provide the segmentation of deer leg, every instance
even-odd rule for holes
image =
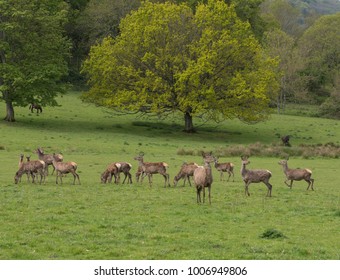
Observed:
[[[223,181],[223,171],[220,171],[220,181]]]
[[[188,181],[191,188],[192,184],[191,186],[190,176],[187,176]]]
[[[265,182],[265,186],[266,185],[268,189],[267,193],[267,197],[271,197],[272,186],[269,182]]]
[[[285,184],[289,187],[292,188],[292,185],[293,181],[292,179],[290,185],[286,182],[290,180],[287,180],[289,179],[285,180]]]
[[[170,187],[170,179],[169,174],[166,173],[167,182],[168,182],[167,186]]]
[[[249,182],[245,184],[245,195],[251,196],[250,195],[250,194],[248,190],[248,186],[250,185],[250,182]]]
[[[311,184],[311,188],[314,192],[313,184],[314,186],[314,179],[310,178]]]
[[[148,176],[151,174],[145,174],[147,173],[143,172],[141,174],[141,183],[143,183],[143,179],[148,175]],[[150,180],[150,179],[149,178],[149,180]]]
[[[203,187],[203,203],[205,203],[205,187]]]
[[[197,203],[200,203],[201,201],[201,196],[200,191],[201,193],[201,188],[197,187],[196,191],[197,189]]]
[[[149,184],[150,187],[152,187],[152,179],[151,181],[152,177],[151,179],[151,174],[148,174]],[[143,177],[142,178],[143,180]]]
[[[127,175],[128,173],[128,183],[132,184],[132,177],[130,173],[128,171]]]
[[[127,177],[127,173],[124,173],[125,176],[122,184],[124,184]]]
[[[209,203],[211,206],[211,186],[208,187],[208,193]]]

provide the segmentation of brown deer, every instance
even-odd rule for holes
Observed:
[[[118,162],[117,164],[121,165],[120,166],[118,169],[118,183],[120,180],[120,173],[123,173],[125,176],[123,182],[124,185],[126,178],[128,178],[128,183],[132,184],[132,177],[130,171],[132,167],[132,165],[130,163],[126,162]]]
[[[242,163],[241,171],[241,175],[245,184],[245,194],[249,196],[250,196],[250,194],[248,190],[249,185],[252,183],[257,183],[262,182],[268,187],[267,196],[271,197],[272,187],[273,186],[269,183],[269,179],[270,179],[272,175],[270,171],[268,170],[247,170],[246,167],[250,162],[247,157],[241,157]]]
[[[121,166],[120,165],[120,164],[115,162],[110,164],[109,164],[106,169],[101,175],[101,182],[103,183],[107,183],[107,182],[111,183],[112,181],[112,175],[115,179],[114,183],[118,183],[119,170]]]
[[[164,178],[165,182],[164,187],[169,186],[170,186],[169,179],[169,174],[166,172],[168,167],[168,164],[164,162],[144,162],[144,153],[140,153],[138,157],[133,158],[139,162],[139,167],[142,171],[141,176],[141,183],[142,183],[145,176],[148,176],[150,188],[152,185],[152,174],[161,174]]]
[[[230,162],[220,163],[218,163],[218,158],[214,158],[215,163],[214,165],[216,169],[220,172],[220,181],[223,181],[223,176],[224,172],[227,172],[229,175],[227,182],[230,178],[232,174],[233,177],[233,182],[234,180],[234,174],[233,170],[234,168],[234,164]]]
[[[183,178],[184,178],[184,187],[187,179],[189,182],[190,187],[191,186],[190,177],[192,177],[196,168],[198,167],[198,164],[194,163],[183,163],[180,170],[176,176],[174,178],[174,186],[176,186],[179,180]]]
[[[32,114],[35,108],[36,109],[36,113],[39,114],[39,112],[42,113],[42,106],[38,104],[32,103],[31,103],[29,107],[29,108],[31,111]]]
[[[213,181],[212,171],[211,169],[210,162],[211,164],[214,160],[214,156],[213,158],[211,151],[210,153],[203,153],[202,151],[202,155],[204,162],[204,166],[198,166],[195,170],[193,175],[196,188],[197,198],[197,203],[201,203],[201,193],[203,190],[203,204],[205,201],[205,188],[208,188],[208,192],[209,204],[211,204],[211,188]]]
[[[289,187],[292,188],[293,183],[294,179],[296,181],[305,180],[308,184],[307,190],[311,187],[312,190],[314,190],[313,185],[315,180],[311,178],[312,172],[311,170],[307,169],[289,169],[288,166],[288,159],[284,160],[282,160],[277,163],[283,166],[283,171],[286,176],[285,184]],[[287,183],[287,181],[290,181],[290,184]]]
[[[46,165],[46,172],[48,175],[48,166],[51,165],[53,169],[52,174],[53,175],[55,168],[52,162],[54,160],[58,162],[62,162],[63,161],[63,157],[62,154],[44,154],[44,151],[41,149],[43,148],[39,148],[35,151],[37,154],[39,159],[44,161]],[[55,159],[54,157],[55,155]]]
[[[20,181],[23,174],[26,173],[29,182],[29,176],[33,177],[32,178],[32,183],[34,183],[35,179],[35,174],[39,174],[40,176],[40,184],[42,183],[42,179],[45,183],[45,162],[40,160],[38,160],[30,161],[30,157],[27,157],[28,161],[24,162],[22,161],[24,156],[20,154],[20,158],[21,164],[19,161],[19,169],[16,173],[14,179],[15,184],[16,184]]]
[[[74,162],[62,162],[58,161],[58,155],[54,154],[53,155],[53,159],[52,163],[56,171],[56,184],[58,184],[58,177],[60,178],[60,182],[62,185],[62,178],[64,174],[72,173],[70,174],[72,174],[74,178],[73,185],[75,185],[76,178],[77,179],[80,186],[80,180],[79,176],[76,172],[77,168],[77,164]]]

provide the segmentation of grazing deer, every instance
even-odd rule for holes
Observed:
[[[307,190],[311,187],[312,190],[314,190],[313,186],[314,182],[314,179],[311,178],[312,172],[311,170],[307,169],[289,169],[288,166],[288,159],[284,160],[282,160],[277,163],[283,166],[283,171],[286,176],[285,184],[289,187],[292,188],[293,183],[294,179],[296,181],[305,180],[308,184]],[[291,180],[290,185],[286,182],[290,180],[290,182]]]
[[[271,197],[272,186],[269,182],[269,178],[270,179],[272,175],[270,171],[268,170],[247,170],[246,167],[250,162],[247,157],[241,157],[242,162],[241,171],[241,175],[245,184],[245,194],[249,196],[250,196],[250,194],[248,190],[249,185],[252,183],[257,183],[262,182],[268,187],[267,196]]]
[[[205,188],[208,188],[208,192],[209,204],[211,204],[211,188],[213,180],[211,167],[210,165],[214,160],[214,156],[213,158],[212,153],[203,153],[202,151],[202,154],[204,162],[204,166],[199,166],[195,169],[193,177],[194,177],[194,181],[196,186],[197,199],[197,203],[201,203],[201,193],[203,190],[203,204],[205,201]]]
[[[215,163],[214,165],[216,169],[220,172],[220,181],[223,181],[223,173],[226,172],[230,175],[229,176],[227,182],[230,178],[232,174],[233,177],[233,182],[234,180],[234,174],[233,170],[234,168],[234,164],[230,162],[222,163],[218,163],[218,158],[214,158]]]
[[[74,162],[59,162],[58,159],[58,155],[54,154],[53,155],[53,159],[52,163],[56,171],[56,184],[58,184],[58,177],[60,178],[60,182],[62,185],[62,178],[64,174],[72,173],[70,174],[72,174],[74,178],[73,185],[75,185],[75,181],[77,177],[78,181],[78,182],[80,186],[80,180],[79,176],[76,172],[77,168],[77,164]]]
[[[111,183],[112,181],[112,175],[115,179],[114,183],[118,183],[119,170],[121,166],[120,165],[119,163],[112,163],[108,165],[106,169],[101,175],[101,182],[103,183],[107,183],[107,182]]]
[[[33,110],[36,109],[36,113],[39,114],[39,112],[42,113],[42,106],[37,104],[31,103],[29,107],[29,108],[31,111],[32,114],[33,112]]]
[[[23,155],[20,155],[19,168],[19,169],[16,173],[14,179],[16,185],[19,181],[21,181],[22,174],[26,173],[27,174],[28,182],[29,180],[29,176],[33,177],[32,178],[32,183],[34,183],[35,179],[35,173],[38,174],[39,172],[40,176],[40,184],[41,184],[43,179],[45,183],[45,162],[40,160],[38,160],[30,161],[30,156],[27,157],[28,161],[27,162],[23,162]]]
[[[141,176],[141,183],[142,183],[145,176],[148,176],[150,188],[152,185],[152,174],[160,174],[164,177],[165,181],[164,187],[169,186],[170,186],[169,179],[169,174],[166,172],[168,167],[168,164],[164,162],[154,162],[156,163],[148,162],[144,162],[144,158],[143,160],[144,154],[140,152],[139,156],[133,158],[139,162],[139,167],[142,171]]]
[[[198,167],[198,164],[194,163],[183,163],[180,170],[176,176],[174,178],[174,186],[176,186],[179,180],[183,178],[184,178],[184,187],[187,179],[189,182],[190,187],[191,186],[190,177],[192,177],[196,168]]]

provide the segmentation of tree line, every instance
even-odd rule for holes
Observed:
[[[26,106],[34,102],[50,106],[57,105],[55,97],[65,92],[67,84],[82,86],[88,83],[88,90],[83,96],[84,101],[91,102],[127,113],[135,112],[162,115],[179,111],[183,113],[186,132],[194,131],[193,117],[201,117],[218,121],[228,118],[238,118],[249,123],[260,121],[268,117],[273,106],[282,112],[287,102],[320,104],[320,115],[339,118],[340,105],[339,49],[340,41],[338,29],[340,21],[340,2],[333,0],[321,1],[337,13],[324,15],[317,1],[259,0],[156,1],[124,0],[8,0],[0,2],[0,93],[6,106],[5,120],[14,122],[14,106]]]

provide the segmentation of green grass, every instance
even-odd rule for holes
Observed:
[[[340,247],[338,238],[340,225],[340,190],[338,185],[339,159],[316,156],[290,158],[290,167],[304,167],[312,169],[315,180],[315,191],[306,191],[307,182],[296,182],[291,190],[283,183],[284,177],[281,167],[277,163],[280,158],[265,156],[252,156],[249,168],[266,168],[272,171],[273,197],[266,198],[266,187],[262,184],[252,184],[249,189],[251,196],[245,197],[243,184],[239,173],[240,159],[237,155],[221,157],[220,161],[231,161],[235,163],[235,182],[220,182],[217,171],[213,170],[212,204],[197,205],[194,187],[182,187],[182,180],[177,187],[163,188],[162,176],[154,175],[154,186],[150,189],[147,183],[128,185],[100,184],[100,174],[111,161],[125,161],[133,163],[133,174],[138,163],[132,158],[142,150],[147,161],[166,161],[170,166],[169,170],[171,181],[178,171],[183,161],[195,161],[201,164],[202,160],[197,154],[199,150],[220,151],[241,144],[245,146],[258,142],[264,145],[279,145],[281,134],[291,134],[293,147],[303,144],[312,145],[331,143],[339,146],[340,132],[339,121],[288,115],[273,115],[269,121],[251,126],[235,120],[227,121],[217,125],[194,120],[199,132],[195,134],[182,133],[182,116],[174,116],[168,120],[148,119],[133,115],[127,116],[114,116],[106,114],[103,109],[81,103],[76,92],[60,98],[61,107],[45,108],[42,115],[31,114],[27,108],[17,108],[16,113],[17,123],[1,123],[0,157],[2,165],[0,176],[0,259],[263,259],[340,259]],[[20,153],[30,154],[35,158],[34,150],[41,146],[48,152],[63,152],[65,161],[77,161],[82,185],[72,186],[72,176],[65,177],[63,186],[56,186],[54,176],[49,176],[45,185],[27,183],[24,176],[21,184],[15,185],[13,178],[17,168]],[[0,115],[4,115],[4,103],[0,108]],[[180,153],[191,149],[193,154]]]

